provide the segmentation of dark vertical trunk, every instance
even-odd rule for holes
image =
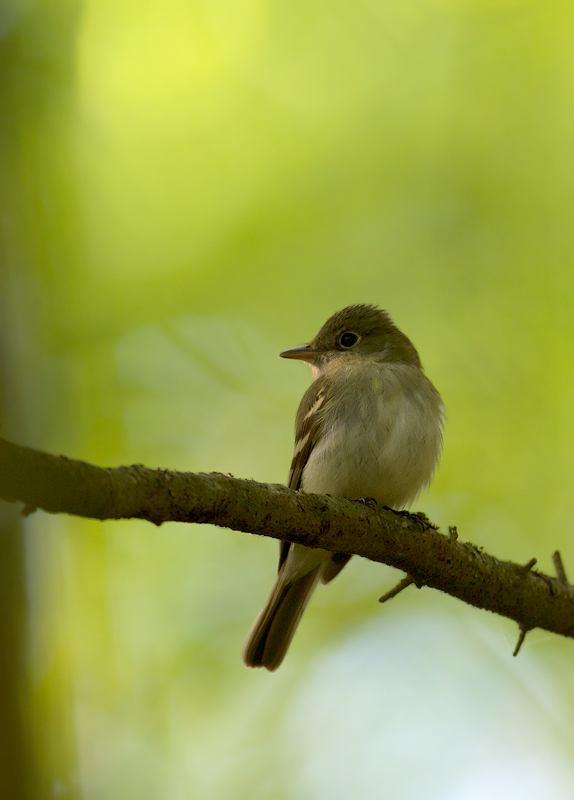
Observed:
[[[31,284],[37,287],[49,272],[59,249],[54,239],[46,245],[55,211],[48,207],[52,187],[44,174],[38,176],[37,167],[43,168],[52,156],[57,161],[58,121],[74,90],[75,38],[82,0],[31,0],[2,7],[0,20],[0,430],[18,441],[27,441],[29,431],[35,429],[22,379],[35,369],[28,357],[34,350],[34,334],[27,327],[26,313],[41,314],[36,300],[26,293]],[[70,744],[73,740],[73,721],[71,700],[67,703],[55,698],[56,714],[49,720],[38,720],[28,658],[29,620],[26,580],[25,546],[22,519],[16,505],[0,504],[0,798],[15,800],[53,797],[56,790],[61,797],[77,796],[69,775],[76,775],[76,763],[70,764]],[[53,759],[57,744],[50,744],[51,752],[46,754],[42,735],[61,735],[66,754]],[[53,731],[55,718],[66,730]],[[30,160],[30,150],[35,148],[35,159]]]

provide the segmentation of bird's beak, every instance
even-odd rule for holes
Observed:
[[[315,355],[317,355],[317,351],[311,348],[310,344],[305,345],[286,350],[280,353],[280,357],[284,358],[301,360],[306,361],[313,361]]]

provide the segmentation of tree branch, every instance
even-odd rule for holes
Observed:
[[[454,527],[446,537],[422,514],[412,514],[343,499],[293,491],[281,485],[269,485],[215,473],[208,474],[153,470],[140,465],[105,468],[19,446],[0,438],[0,498],[25,503],[24,514],[40,508],[51,513],[65,513],[102,520],[128,518],[146,519],[157,525],[167,521],[207,523],[338,552],[354,554],[404,570],[415,584],[435,588],[478,608],[486,609],[516,621],[522,632],[520,645],[527,631],[538,628],[574,638],[574,588],[567,581],[559,554],[553,558],[559,575],[552,578],[533,569],[534,559],[523,565],[498,560],[469,543],[459,542]]]

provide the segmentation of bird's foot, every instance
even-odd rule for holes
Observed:
[[[358,502],[368,506],[369,507],[374,510],[376,510],[378,506],[377,502],[374,498],[368,497],[364,497],[366,498],[358,498],[357,501]]]

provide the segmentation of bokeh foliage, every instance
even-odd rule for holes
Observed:
[[[574,494],[573,353],[574,11],[569,3],[514,0],[368,0],[364,3],[195,2],[6,1],[0,12],[2,72],[2,327],[6,383],[3,431],[17,441],[103,464],[135,463],[283,481],[290,461],[294,413],[310,377],[300,365],[278,362],[278,351],[310,339],[329,314],[350,302],[377,302],[412,337],[450,412],[444,458],[430,493],[417,503],[432,519],[501,557],[525,562],[534,554],[546,571],[556,547],[574,571],[570,520]],[[276,675],[247,672],[239,657],[241,642],[271,586],[276,545],[229,531],[172,524],[158,530],[137,522],[101,524],[37,514],[26,522],[28,672],[22,699],[40,784],[62,798],[373,798],[572,797],[572,642],[533,633],[518,660],[511,659],[515,633],[511,626],[423,589],[405,594],[381,610],[375,599],[398,577],[390,570],[355,559],[334,584],[316,595],[286,662]]]

